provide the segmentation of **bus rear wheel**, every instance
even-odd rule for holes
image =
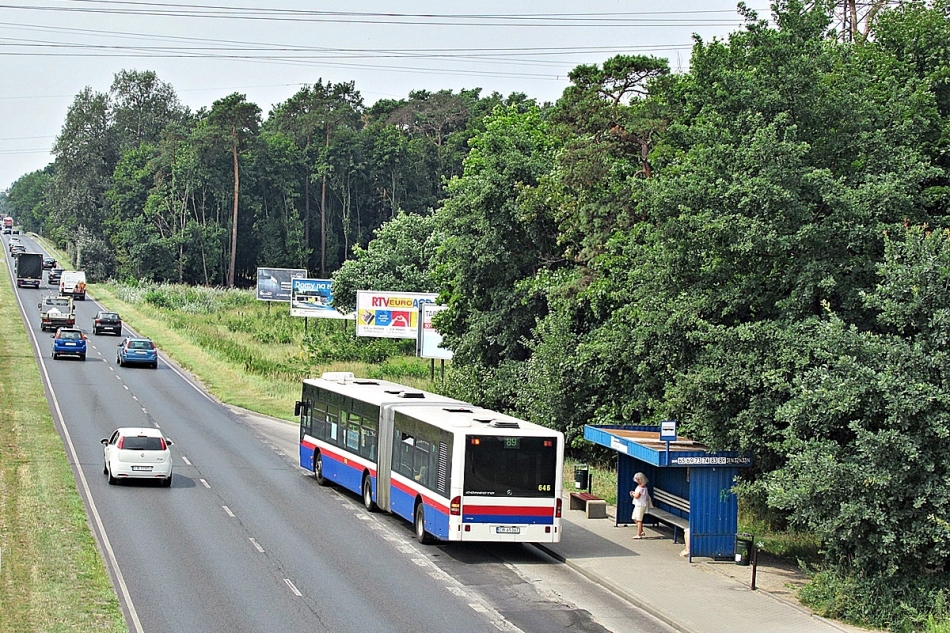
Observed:
[[[378,508],[376,503],[372,500],[372,483],[370,475],[364,476],[362,489],[364,505],[369,512],[375,512]]]
[[[425,529],[425,518],[424,503],[419,502],[416,507],[414,515],[414,526],[417,540],[420,544],[427,545],[431,544],[434,540],[431,536]]]
[[[314,458],[314,465],[313,469],[314,473],[314,477],[318,485],[324,486],[328,483],[323,474],[323,470],[322,455],[317,453]]]

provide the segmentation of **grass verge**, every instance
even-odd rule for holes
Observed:
[[[54,425],[32,346],[24,328],[11,285],[0,284],[0,349],[0,529],[0,633],[80,631],[114,632],[127,631],[124,620],[89,526],[62,440]],[[0,278],[9,279],[8,259],[0,258]]]

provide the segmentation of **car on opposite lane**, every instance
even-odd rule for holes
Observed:
[[[85,361],[87,350],[87,341],[84,332],[78,328],[63,327],[58,329],[55,334],[51,335],[53,339],[52,350],[52,359],[57,360],[62,356],[76,356],[81,360]]]
[[[121,479],[159,479],[162,485],[167,487],[171,485],[173,465],[170,447],[173,443],[170,439],[164,437],[160,429],[154,428],[123,427],[115,430],[109,438],[103,438],[100,442],[104,445],[103,454],[103,473],[107,475],[109,484],[114,485]]]
[[[158,367],[158,354],[156,346],[150,339],[144,338],[135,338],[129,337],[119,344],[116,357],[116,361],[119,366],[124,366],[134,364],[143,364],[152,367],[153,369]]]
[[[115,334],[121,336],[122,332],[122,321],[118,313],[110,311],[99,311],[94,318],[93,325],[93,332],[98,335],[103,332],[107,331]]]

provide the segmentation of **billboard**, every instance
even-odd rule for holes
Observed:
[[[432,319],[435,314],[447,307],[430,304],[422,304],[420,311],[420,317],[417,344],[417,356],[423,358],[447,360],[453,358],[453,352],[440,347],[442,336],[432,325]]]
[[[307,278],[307,271],[302,269],[266,268],[257,268],[257,299],[263,301],[270,301],[291,302],[292,280],[296,278]]]
[[[418,331],[419,310],[421,305],[434,303],[437,295],[433,293],[416,293],[369,291],[357,291],[357,313],[356,332],[357,336],[417,339]]]
[[[324,279],[310,279],[296,278],[292,280],[291,301],[291,316],[339,319],[355,319],[355,313],[342,314],[333,308],[332,280]]]

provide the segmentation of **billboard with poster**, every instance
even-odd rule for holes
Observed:
[[[419,293],[368,291],[357,291],[357,311],[356,332],[357,336],[417,339],[419,312],[420,306],[426,304],[434,304],[437,295],[433,293]]]
[[[356,313],[342,314],[333,307],[332,280],[326,279],[292,279],[291,306],[291,316],[300,317],[308,317],[338,319],[354,319]]]
[[[292,280],[296,278],[307,278],[307,271],[302,269],[266,268],[258,268],[257,269],[257,299],[263,301],[291,302]]]
[[[432,318],[438,312],[447,307],[430,304],[423,304],[420,310],[420,318],[417,342],[417,354],[420,358],[451,360],[453,356],[453,351],[441,348],[442,335],[432,326]]]

